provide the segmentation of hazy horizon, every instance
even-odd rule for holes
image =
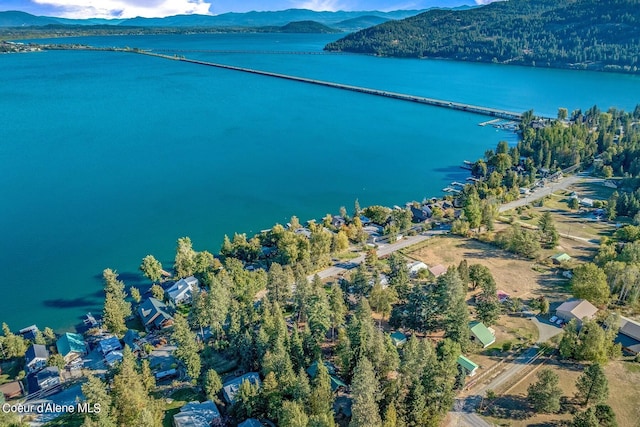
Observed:
[[[496,0],[249,0],[240,2],[236,0],[94,0],[89,6],[85,0],[5,0],[0,3],[0,11],[21,11],[35,15],[75,19],[89,19],[93,18],[112,19],[125,19],[137,17],[163,17],[188,14],[217,15],[230,12],[243,13],[253,11],[278,11],[290,9],[307,9],[317,11],[373,11],[416,10],[437,7],[454,7],[468,5],[486,4]]]

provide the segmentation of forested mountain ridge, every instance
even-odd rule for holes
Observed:
[[[347,36],[326,46],[325,50],[374,54],[384,56],[430,58],[446,58],[469,61],[508,63],[537,66],[602,70],[640,73],[640,0],[570,0],[559,2],[552,0],[511,0],[492,3],[486,6],[462,11],[433,10],[399,21],[391,21]]]

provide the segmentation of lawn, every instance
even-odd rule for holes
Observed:
[[[200,402],[205,400],[205,396],[198,390],[194,388],[188,387],[177,390],[170,395],[165,404],[165,416],[163,420],[163,427],[173,427],[173,416],[180,412],[180,408],[189,402],[196,401]]]

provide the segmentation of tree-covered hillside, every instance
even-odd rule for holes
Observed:
[[[407,57],[449,58],[459,60],[508,63],[549,67],[563,67],[639,73],[640,63],[640,0],[567,0],[559,2],[555,0],[510,0],[464,11],[433,10],[399,21],[391,21],[350,35],[326,46],[326,50],[365,53],[388,56]]]

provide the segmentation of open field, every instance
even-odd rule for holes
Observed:
[[[457,265],[465,258],[470,265],[478,263],[490,269],[496,282],[497,288],[510,294],[512,298],[528,299],[534,297],[545,296],[551,300],[557,300],[566,298],[565,289],[566,281],[555,270],[540,265],[530,260],[525,260],[492,245],[480,242],[475,240],[452,236],[433,238],[417,250],[407,254],[411,257],[422,261],[430,266],[441,264],[446,266]]]
[[[573,412],[577,410],[585,410],[574,399],[576,390],[575,383],[583,369],[584,365],[552,359],[529,375],[506,395],[499,398],[494,402],[492,411],[495,415],[490,417],[486,417],[488,421],[497,425],[507,425],[515,427],[534,426],[553,426],[558,425],[573,418]],[[609,398],[607,402],[615,411],[619,426],[640,427],[640,407],[637,403],[640,399],[640,370],[631,373],[629,366],[634,362],[620,361],[613,361],[604,366],[609,382]],[[526,398],[528,386],[537,381],[536,372],[543,368],[551,368],[560,378],[559,386],[562,390],[561,409],[558,414],[536,414],[530,411]]]

